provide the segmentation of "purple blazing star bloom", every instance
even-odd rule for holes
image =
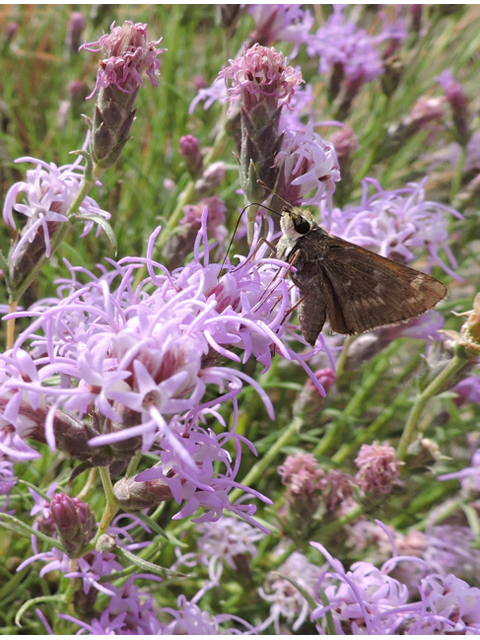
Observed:
[[[226,102],[228,97],[227,88],[224,81],[221,77],[217,77],[210,87],[204,88],[200,88],[196,96],[193,100],[189,108],[189,112],[191,115],[200,101],[205,101],[204,110],[208,110],[215,102],[219,102],[222,104]]]
[[[386,257],[408,263],[415,259],[414,251],[418,248],[424,248],[429,254],[428,270],[435,264],[439,265],[445,272],[455,279],[461,279],[454,271],[458,266],[454,256],[447,243],[449,237],[447,213],[462,219],[461,214],[446,205],[426,200],[424,186],[426,178],[419,183],[409,183],[406,187],[393,191],[383,190],[379,183],[372,179],[364,179],[363,184],[363,192],[360,205],[348,205],[342,210],[334,209],[331,229],[332,233],[354,243],[375,251]],[[444,251],[447,257],[448,263],[439,256],[440,249]],[[370,184],[377,190],[369,197]]]
[[[284,577],[272,577],[268,582],[266,589],[259,588],[259,594],[266,602],[271,602],[270,615],[259,627],[259,631],[263,631],[273,623],[276,634],[280,634],[280,618],[284,616],[292,626],[292,631],[297,631],[308,617],[309,607],[307,601],[289,580],[296,583],[313,597],[321,572],[320,568],[310,563],[304,555],[295,551],[279,568],[278,572]]]
[[[313,24],[313,18],[309,11],[304,11],[300,5],[294,5],[290,4],[282,5],[264,5],[253,4],[248,6],[248,12],[254,20],[256,25],[254,30],[249,37],[250,42],[257,42],[262,45],[267,46],[274,45],[277,41],[292,42],[295,44],[294,50],[290,55],[291,59],[297,54],[300,46],[308,41],[308,34]]]
[[[439,525],[428,530],[424,535],[426,547],[422,555],[424,559],[434,571],[444,576],[451,574],[457,575],[463,579],[471,579],[475,581],[480,571],[480,551],[477,547],[476,538],[470,527],[455,525]]]
[[[371,36],[351,22],[343,13],[345,5],[334,5],[332,13],[324,26],[319,28],[315,35],[310,35],[307,50],[310,56],[320,55],[320,73],[328,73],[336,68],[341,68],[343,76],[350,82],[361,83],[373,80],[382,73],[383,65],[380,55],[376,47],[379,41],[378,37]]]
[[[198,565],[203,565],[208,567],[210,581],[210,586],[218,585],[222,574],[224,565],[228,565],[235,571],[244,570],[244,565],[247,560],[247,554],[255,558],[257,554],[255,543],[263,538],[264,533],[245,522],[241,522],[236,518],[224,516],[218,520],[197,525],[196,529],[201,534],[196,543],[198,551],[181,555],[173,568],[181,565],[189,567],[194,567]]]
[[[266,47],[255,45],[245,50],[244,55],[235,60],[229,60],[229,65],[219,73],[219,77],[223,79],[228,87],[228,100],[234,101],[241,98],[243,105],[247,111],[252,110],[257,103],[267,100],[271,103],[272,111],[280,105],[289,105],[297,86],[304,82],[300,73],[290,66],[281,52],[277,52],[273,47]]]
[[[236,420],[231,430],[218,434],[199,425],[209,416],[224,425],[217,409],[231,399],[237,416],[237,398],[246,381],[256,389],[273,418],[272,402],[256,382],[234,366],[253,357],[269,370],[273,344],[277,353],[302,365],[321,394],[326,392],[305,361],[313,354],[297,354],[286,342],[291,330],[284,320],[294,302],[285,279],[278,277],[279,260],[263,257],[268,248],[264,247],[219,278],[221,265],[209,262],[205,210],[196,244],[194,262],[170,273],[150,256],[158,231],[152,235],[146,259],[126,258],[98,277],[81,268],[72,269],[72,279],[59,283],[59,298],[41,301],[26,312],[16,312],[15,317],[34,317],[33,322],[19,337],[12,351],[0,358],[0,419],[14,428],[21,437],[32,437],[64,451],[74,458],[102,467],[129,458],[139,449],[156,451],[162,464],[144,472],[138,481],[157,479],[165,483],[177,503],[185,502],[177,517],[187,517],[203,506],[207,511],[199,521],[218,519],[226,508],[253,524],[254,505],[231,504],[227,495],[232,488],[241,486],[236,482],[242,446],[254,447],[235,432]],[[149,275],[136,290],[133,286],[136,272],[145,265]],[[77,271],[90,279],[86,285],[77,281]],[[235,462],[225,450],[234,443]],[[248,488],[249,494],[268,502],[262,495]],[[30,343],[30,354],[22,349]],[[200,258],[203,239],[203,265]],[[210,398],[204,399],[207,388]]]
[[[249,635],[256,634],[256,629],[251,626],[248,622],[236,616],[228,614],[222,614],[212,615],[206,611],[202,611],[196,603],[198,595],[190,602],[184,595],[180,595],[177,600],[177,610],[167,606],[161,610],[163,614],[168,614],[174,619],[166,625],[162,633],[164,635]],[[222,628],[222,625],[229,622],[234,622],[244,627],[245,631],[242,632],[238,627],[230,628]]]
[[[419,632],[424,634],[447,635],[480,635],[480,589],[472,587],[465,582],[451,575],[445,577],[433,574],[423,579],[421,585],[424,593],[426,607],[433,612],[430,620],[425,622],[421,625],[416,625],[412,632]]]
[[[142,74],[146,72],[154,86],[159,86],[156,77],[160,75],[160,63],[158,56],[167,50],[156,48],[162,40],[147,42],[146,32],[147,24],[126,21],[122,26],[115,27],[113,22],[110,28],[112,33],[102,35],[97,41],[83,44],[80,48],[93,52],[105,52],[107,57],[101,61],[97,76],[96,86],[90,97],[101,87],[106,88],[112,85],[119,90],[126,93],[133,93],[139,85],[143,86]]]
[[[26,181],[15,183],[9,190],[5,199],[3,214],[5,222],[16,229],[13,210],[26,216],[28,220],[21,239],[17,244],[10,259],[14,259],[27,242],[32,243],[40,231],[43,235],[46,256],[50,257],[50,237],[56,230],[61,223],[68,220],[66,215],[71,205],[79,192],[83,178],[83,171],[78,162],[73,164],[58,167],[53,163],[46,163],[41,160],[29,157],[21,157],[14,162],[30,162],[36,164],[36,168],[26,172]],[[102,217],[107,220],[112,216],[101,208],[91,197],[86,196],[77,212],[84,215],[92,214]],[[85,221],[82,237],[90,232],[94,226],[94,221]],[[26,204],[17,203],[17,199],[20,194],[24,194]],[[97,236],[100,232],[100,226],[97,226]]]
[[[331,208],[332,195],[335,190],[335,182],[340,181],[340,174],[338,162],[334,147],[322,139],[320,135],[313,131],[313,126],[310,122],[303,130],[292,133],[286,131],[281,151],[277,155],[276,163],[278,163],[280,172],[278,185],[276,191],[284,200],[293,205],[317,205],[323,200],[327,200],[327,209]],[[305,197],[314,189],[315,193],[310,197]]]
[[[137,579],[146,577],[143,575],[131,575],[121,588],[111,586],[112,594],[108,607],[103,611],[99,619],[94,619],[90,624],[67,615],[61,614],[61,617],[79,625],[84,629],[92,634],[137,635],[161,635],[165,625],[159,621],[158,614],[152,596],[145,592],[141,592],[133,582]],[[151,579],[161,580],[153,576],[147,576]]]
[[[312,619],[320,622],[318,629],[320,633],[324,633],[325,614],[331,612],[336,633],[342,635],[367,635],[431,633],[454,630],[456,623],[449,619],[452,609],[440,602],[435,607],[435,599],[431,595],[432,588],[436,583],[435,573],[422,580],[420,589],[421,601],[409,602],[409,591],[407,587],[389,575],[401,561],[416,563],[428,569],[424,561],[414,556],[395,556],[383,564],[380,569],[367,562],[355,562],[347,572],[340,562],[332,557],[321,544],[312,541],[311,545],[322,553],[334,571],[324,571],[317,587],[317,593],[323,592],[328,602],[328,606],[319,601],[319,606],[312,614]],[[464,582],[465,591],[458,594],[457,603],[463,595],[466,602],[475,602],[476,594],[468,592],[471,588]]]

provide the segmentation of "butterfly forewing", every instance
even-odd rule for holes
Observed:
[[[303,296],[298,312],[300,325],[306,339],[310,344],[314,343],[327,317],[334,332],[345,334],[357,334],[381,326],[400,323],[423,314],[445,297],[447,290],[443,284],[431,276],[402,265],[349,242],[328,234],[314,222],[310,220],[311,228],[307,233],[298,237],[293,244],[288,242],[285,234],[279,243],[280,255],[295,265],[296,272],[291,276]],[[284,215],[299,215],[286,211]]]
[[[328,258],[320,265],[331,285],[335,295],[335,309],[327,310],[331,328],[336,332],[353,334],[363,332],[380,326],[399,323],[419,316],[435,306],[447,293],[446,287],[435,278],[335,237],[330,237],[331,242],[329,247]]]

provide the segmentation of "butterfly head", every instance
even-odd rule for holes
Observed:
[[[289,240],[294,241],[303,236],[309,233],[314,225],[314,220],[311,214],[308,210],[303,211],[298,208],[291,209],[286,207],[284,207],[282,211],[282,217],[280,222],[282,231]]]

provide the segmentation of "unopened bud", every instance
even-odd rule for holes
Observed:
[[[384,72],[381,79],[382,88],[386,96],[390,97],[396,91],[402,77],[405,65],[403,61],[396,55],[392,55],[385,60],[384,67]]]
[[[450,105],[452,110],[456,136],[459,143],[464,147],[468,144],[471,136],[470,115],[468,109],[469,101],[463,89],[462,85],[454,80],[450,71],[444,71],[440,76],[436,78],[438,82],[444,90],[447,99]]]
[[[197,138],[192,135],[185,135],[180,138],[180,152],[184,157],[190,174],[193,178],[197,178],[201,175],[203,166],[203,159],[200,148],[200,144]]]
[[[226,170],[223,162],[219,161],[212,164],[204,170],[202,177],[195,183],[194,192],[196,197],[206,197],[213,193],[213,192],[224,180]]]
[[[166,500],[171,499],[173,495],[166,481],[162,479],[155,479],[142,482],[137,482],[132,478],[123,478],[114,485],[114,493],[118,503],[124,510],[129,511],[141,510],[155,506]]]
[[[66,57],[78,55],[82,34],[86,26],[86,21],[83,15],[79,12],[73,12],[70,16],[67,27],[67,31],[65,41],[65,47]]]
[[[66,554],[71,558],[77,557],[82,548],[94,537],[96,529],[96,523],[94,515],[89,506],[78,498],[73,498],[61,493],[57,493],[52,499],[50,506],[51,513],[57,532],[62,543]]]

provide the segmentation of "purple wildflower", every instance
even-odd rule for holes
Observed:
[[[345,239],[375,251],[386,257],[408,263],[415,259],[414,250],[421,248],[425,249],[429,256],[428,270],[436,263],[448,274],[455,279],[460,279],[453,270],[457,268],[457,262],[447,243],[449,237],[447,213],[461,219],[460,213],[445,205],[426,200],[424,186],[426,178],[420,184],[410,183],[405,187],[394,191],[383,190],[379,183],[372,179],[364,179],[363,184],[363,192],[360,205],[348,205],[342,210],[334,209],[331,232]],[[440,257],[440,250],[444,251],[447,257],[448,263]],[[377,190],[369,197],[370,184]],[[324,217],[329,216],[326,211]]]
[[[35,518],[34,528],[38,528],[49,535],[55,534],[55,525],[50,507],[50,502],[54,495],[58,484],[54,481],[50,486],[46,492],[46,496],[51,499],[48,501],[30,487],[29,490],[30,494],[35,503],[30,512],[30,516]]]
[[[278,467],[277,471],[281,477],[282,483],[287,486],[287,492],[295,496],[317,492],[321,488],[325,473],[316,460],[314,454],[301,453],[287,456],[284,463]]]
[[[208,110],[215,102],[225,103],[228,98],[227,88],[222,77],[217,77],[210,87],[205,88],[203,87],[199,88],[197,95],[193,100],[189,108],[190,115],[195,109],[199,102],[205,101],[204,110]]]
[[[361,83],[371,81],[381,74],[383,67],[382,61],[376,47],[379,41],[377,37],[370,36],[364,30],[359,28],[343,14],[344,5],[334,5],[332,13],[324,26],[319,28],[315,35],[310,36],[307,50],[310,56],[320,55],[320,73],[340,73],[348,82]]]
[[[455,404],[459,407],[465,404],[472,403],[480,404],[480,378],[476,375],[470,376],[462,380],[450,390],[458,396],[454,400]]]
[[[282,53],[277,52],[273,47],[268,48],[257,44],[245,50],[244,55],[235,60],[230,60],[229,65],[219,73],[229,87],[227,96],[231,102],[230,113],[234,104],[240,112],[241,132],[239,142],[240,184],[247,200],[255,204],[247,211],[248,225],[248,241],[252,243],[255,216],[257,211],[256,203],[262,202],[274,190],[278,171],[276,164],[276,156],[282,145],[283,134],[279,133],[279,124],[282,108],[288,107],[297,87],[303,82],[301,73],[289,66]]]
[[[142,75],[145,71],[154,85],[158,86],[157,78],[160,74],[160,63],[158,56],[167,50],[156,48],[162,40],[147,42],[146,31],[146,24],[127,21],[121,26],[115,27],[113,22],[110,28],[112,33],[102,35],[97,41],[83,44],[80,48],[92,52],[104,52],[107,57],[101,61],[95,88],[90,97],[101,87],[105,88],[112,86],[125,93],[132,93],[139,85],[143,85]]]
[[[303,82],[301,74],[289,65],[281,52],[277,52],[273,47],[266,47],[255,45],[249,49],[245,49],[245,54],[236,60],[229,60],[229,65],[219,73],[219,77],[223,79],[228,87],[228,99],[232,102],[240,98],[243,105],[248,112],[258,104],[266,101],[272,111],[281,105],[289,105],[297,87]]]
[[[195,178],[201,174],[203,166],[203,157],[201,153],[199,140],[194,135],[186,135],[181,137],[179,142],[180,146],[179,152],[185,159],[190,174]]]
[[[416,628],[423,633],[433,633],[437,635],[450,634],[469,634],[480,635],[480,589],[472,587],[462,580],[451,575],[445,577],[434,574],[422,579],[422,589],[425,595],[426,604],[439,620],[435,620]],[[442,617],[447,620],[440,621]]]
[[[435,609],[433,600],[425,591],[425,587],[432,575],[422,581],[420,601],[409,602],[409,591],[406,586],[389,575],[400,562],[408,561],[428,568],[424,561],[414,556],[395,556],[383,564],[380,570],[368,562],[355,562],[347,572],[340,562],[332,557],[321,544],[312,541],[311,545],[322,553],[334,571],[324,571],[318,583],[316,593],[323,592],[328,602],[326,606],[322,601],[312,614],[312,620],[319,620],[319,633],[324,633],[325,616],[328,611],[331,613],[336,633],[342,635],[367,635],[431,633],[435,630],[447,631],[454,628],[454,623],[448,619],[449,611],[438,606]]]
[[[196,530],[201,534],[196,543],[198,551],[181,555],[178,559],[173,568],[180,566],[192,567],[203,565],[208,567],[210,586],[218,585],[222,574],[225,564],[235,571],[241,570],[244,575],[247,569],[248,556],[257,557],[257,550],[255,544],[264,537],[264,533],[253,527],[249,524],[232,517],[223,517],[218,520],[197,525]]]
[[[109,596],[114,595],[115,591],[111,584],[104,581],[109,575],[124,570],[113,553],[106,551],[93,551],[82,557],[76,559],[72,562],[66,553],[55,547],[43,552],[38,552],[36,538],[32,535],[32,545],[34,554],[18,566],[18,571],[38,560],[46,563],[39,572],[40,578],[52,571],[60,571],[67,579],[77,579],[82,582],[83,593],[88,595],[92,588]],[[148,541],[140,544],[134,542],[128,530],[133,526],[139,526],[146,530],[146,526],[134,516],[124,514],[115,519],[109,529],[109,533],[114,536],[117,546],[133,551],[150,544]],[[127,519],[127,523],[121,527],[117,524],[123,518]],[[148,578],[156,580],[157,578],[148,574]]]
[[[107,607],[102,613],[99,619],[92,620],[90,624],[65,614],[60,614],[61,617],[78,625],[93,635],[124,635],[128,634],[143,635],[161,635],[165,625],[158,620],[158,611],[155,606],[152,596],[145,592],[141,592],[133,582],[137,579],[145,577],[141,575],[134,575],[129,577],[122,587],[111,586],[111,598]]]
[[[474,452],[472,457],[471,466],[463,469],[459,471],[437,476],[439,480],[444,481],[442,480],[459,479],[461,482],[462,488],[466,490],[470,488],[476,489],[476,491],[480,491],[480,448]]]
[[[97,277],[81,268],[72,269],[72,279],[59,283],[59,297],[37,303],[28,311],[14,314],[35,319],[21,335],[10,354],[0,358],[0,417],[23,437],[31,437],[63,450],[72,457],[102,467],[118,460],[128,460],[137,449],[156,451],[162,464],[142,473],[137,482],[159,479],[168,486],[176,503],[186,502],[177,517],[189,517],[201,506],[207,510],[200,520],[218,519],[226,508],[253,524],[254,505],[229,503],[228,493],[239,484],[234,480],[239,470],[241,447],[254,447],[233,429],[217,434],[201,425],[208,417],[224,423],[217,410],[223,402],[232,401],[237,416],[237,397],[246,381],[255,387],[273,418],[272,403],[257,382],[233,366],[218,363],[222,359],[235,363],[245,362],[252,356],[268,370],[272,357],[272,344],[277,354],[299,363],[309,374],[320,393],[325,391],[305,362],[311,354],[299,355],[281,339],[291,329],[284,321],[292,303],[285,278],[278,278],[279,261],[265,258],[266,246],[219,278],[220,264],[209,263],[205,213],[195,249],[195,261],[171,273],[150,257],[158,230],[152,235],[146,259],[127,258],[114,265],[114,269]],[[136,272],[146,264],[149,275],[137,289],[133,288]],[[89,282],[83,286],[77,279],[77,272],[88,276]],[[234,463],[226,448],[233,444],[236,457]],[[200,261],[201,238],[205,239],[202,265]],[[29,343],[32,348],[29,356],[21,349]],[[260,494],[248,488],[249,494],[266,501]]]
[[[164,628],[162,635],[238,635],[242,634],[249,635],[254,634],[256,630],[246,621],[236,616],[228,614],[222,614],[212,615],[206,611],[202,611],[196,603],[197,597],[190,601],[182,594],[177,600],[177,610],[167,606],[161,610],[163,614],[167,614],[173,618]],[[230,628],[223,628],[223,625],[229,622],[235,622],[237,626]],[[244,633],[239,629],[237,625],[242,625],[245,629]]]
[[[78,12],[72,12],[68,21],[65,42],[65,48],[67,56],[78,54],[81,40],[81,36],[87,25],[86,21],[82,13]]]
[[[48,163],[29,157],[22,157],[15,162],[30,162],[37,165],[35,169],[27,170],[26,181],[15,183],[9,190],[5,199],[3,213],[4,221],[15,229],[16,225],[13,212],[15,211],[26,216],[27,220],[9,257],[10,277],[14,286],[24,278],[26,272],[30,272],[44,253],[49,258],[51,251],[50,240],[61,224],[68,221],[67,213],[80,190],[83,180],[83,171],[77,162],[72,165],[58,167],[53,163]],[[93,199],[87,195],[76,212],[83,216],[95,215],[107,220],[111,217],[109,213],[101,209]],[[88,219],[84,224],[84,228],[81,237],[89,233],[94,226],[94,221]],[[17,203],[17,199],[20,194],[24,194],[25,203]],[[97,224],[97,236],[102,228]]]
[[[480,551],[477,547],[476,538],[470,527],[457,525],[439,525],[431,528],[424,534],[425,542],[425,547],[422,557],[434,571],[443,576],[453,574],[464,579],[476,580],[480,570]]]
[[[0,512],[7,512],[10,502],[10,492],[17,482],[17,478],[15,476],[13,466],[13,462],[6,460],[0,454]]]
[[[289,557],[277,570],[283,577],[271,576],[264,588],[259,588],[259,593],[262,598],[271,604],[269,617],[259,626],[259,631],[263,631],[273,623],[276,634],[280,634],[280,619],[285,617],[292,626],[292,631],[297,631],[306,620],[309,612],[309,605],[301,593],[294,587],[295,582],[313,597],[321,572],[320,568],[310,563],[304,555],[298,552],[294,552]]]
[[[264,5],[253,4],[248,6],[248,12],[255,21],[255,30],[249,35],[249,40],[252,44],[256,42],[264,46],[273,46],[277,41],[292,42],[295,44],[294,51],[289,55],[293,58],[296,55],[301,44],[305,44],[309,38],[308,34],[313,24],[313,18],[309,11],[303,10],[300,5],[291,5],[293,4],[281,5],[276,4],[270,5]]]
[[[276,191],[283,199],[292,205],[317,205],[323,200],[327,200],[327,211],[331,206],[332,196],[335,189],[335,182],[340,181],[340,174],[338,162],[334,147],[329,143],[324,141],[321,136],[313,131],[313,126],[310,121],[304,130],[293,133],[286,131],[281,151],[277,154],[276,159],[279,169],[279,179]],[[313,191],[316,192],[309,197],[305,197]]]
[[[451,72],[446,69],[441,75],[436,78],[437,81],[444,90],[447,99],[452,109],[456,136],[459,143],[463,146],[467,145],[471,136],[471,127],[470,125],[471,117],[468,110],[469,101],[461,84],[455,81]]]

